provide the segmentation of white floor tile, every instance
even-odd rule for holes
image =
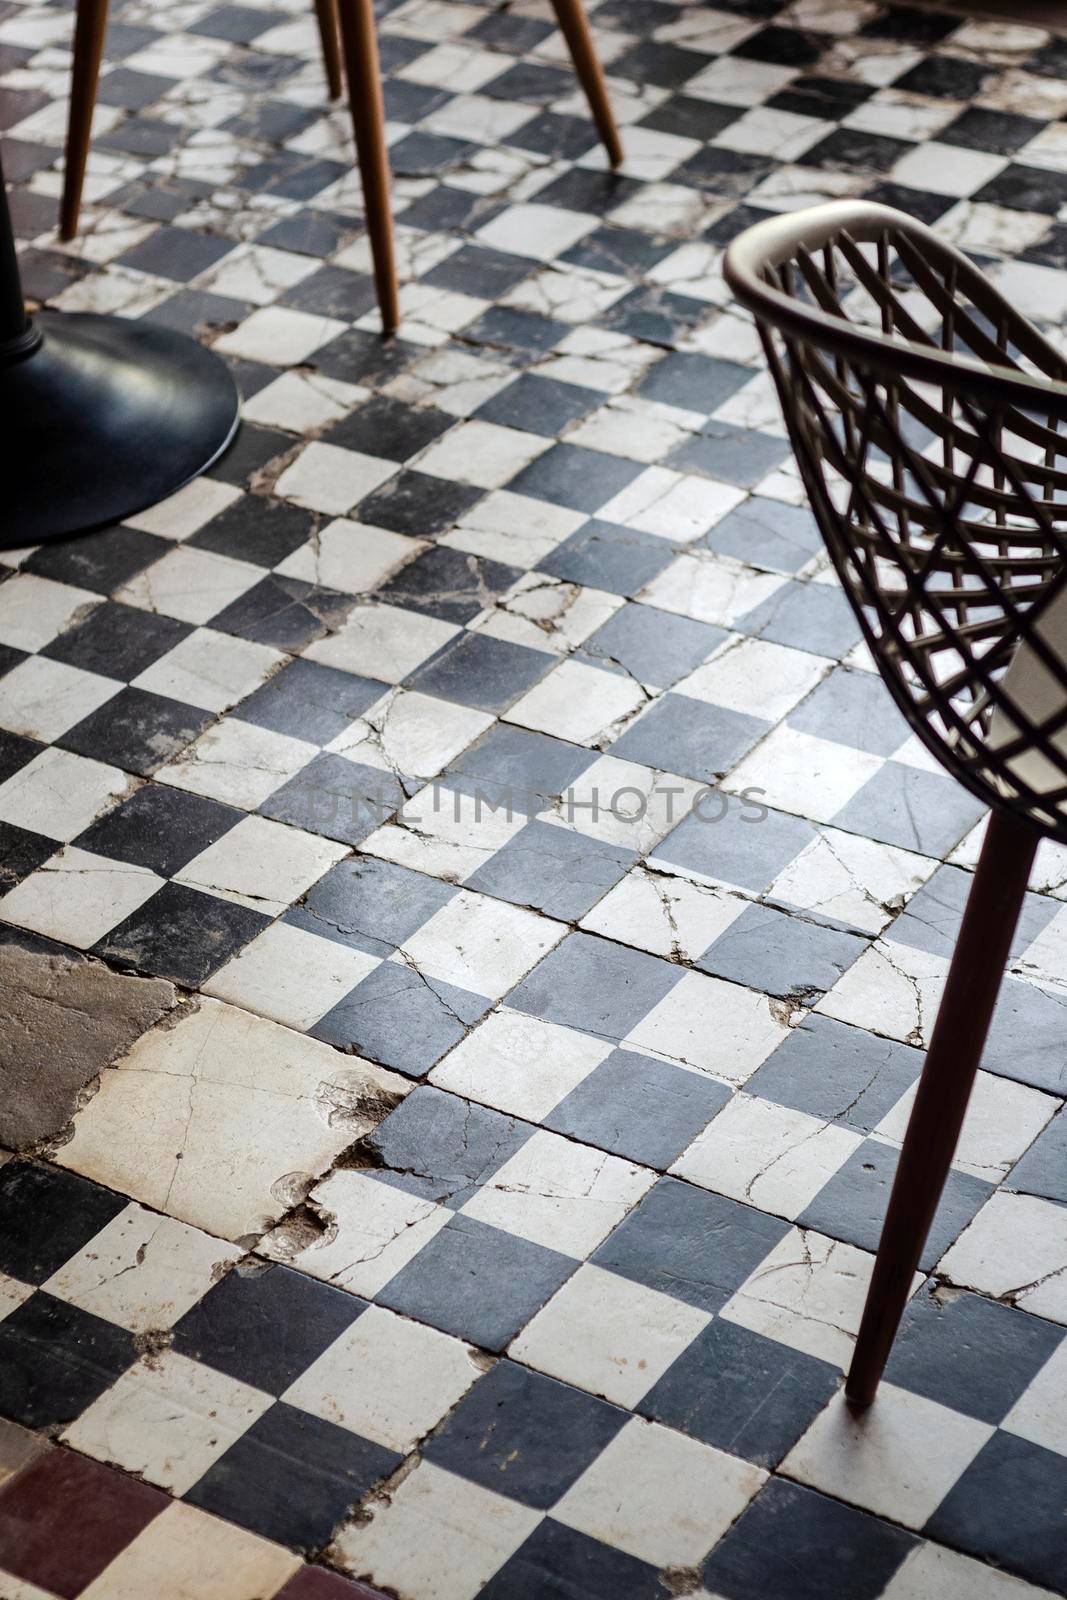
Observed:
[[[639,709],[647,699],[645,692],[626,675],[604,672],[575,661],[566,661],[554,669],[515,703],[507,714],[507,721],[579,744],[594,745]]]
[[[612,1050],[610,1045],[589,1035],[503,1008],[489,1015],[481,1025],[469,1033],[432,1071],[429,1079],[438,1086],[510,1114],[537,1121],[544,1117],[600,1064]]]
[[[1060,1106],[1060,1101],[1039,1091],[980,1070],[976,1076],[959,1144],[953,1158],[953,1166],[993,1183],[999,1182],[1033,1141]],[[914,1101],[914,1085],[881,1121],[876,1131],[896,1143],[902,1143]]]
[[[294,1028],[309,1029],[379,964],[379,958],[280,921],[269,927],[203,984],[203,992]]]
[[[621,607],[622,599],[601,590],[547,578],[541,573],[530,572],[521,577],[495,605],[472,624],[472,631],[537,650],[566,654],[585,640]]]
[[[938,863],[909,851],[826,827],[776,877],[767,891],[770,898],[874,934],[882,931],[905,902],[923,885]]]
[[[757,572],[727,559],[702,553],[698,555],[686,553],[680,556],[645,586],[637,598],[662,609],[724,627],[730,627],[780,589],[786,580],[779,575]]]
[[[782,725],[771,732],[762,743],[731,772],[722,787],[736,794],[753,787],[761,790],[761,801],[774,808],[827,823],[884,765],[883,759]]]
[[[711,886],[702,885],[638,864],[583,918],[579,926],[660,956],[695,961],[743,913],[749,903],[740,896]]]
[[[1050,1358],[1035,1376],[1001,1423],[1002,1428],[1063,1456],[1067,1456],[1067,1339],[1056,1348]]]
[[[589,836],[642,854],[650,850],[686,815],[703,788],[699,783],[606,754],[594,761],[541,817]]]
[[[800,1112],[740,1093],[726,1105],[672,1167],[671,1171],[707,1188],[793,1221],[864,1141],[859,1134]]]
[[[113,860],[67,845],[0,900],[0,913],[8,922],[82,949],[88,949],[163,887],[164,881],[149,870]]]
[[[882,1600],[928,1600],[935,1595],[941,1600],[1054,1600],[1050,1592],[954,1551],[923,1541],[903,1562],[883,1592]]]
[[[723,1307],[721,1315],[727,1320],[843,1368],[849,1364],[874,1259],[865,1252],[812,1231],[794,1228],[774,1249]],[[922,1280],[916,1273],[913,1288]]]
[[[197,1600],[257,1600],[275,1593],[301,1565],[298,1555],[231,1523],[217,1519],[182,1501],[165,1507],[82,1593],[85,1600],[141,1600],[148,1593],[160,1600],[179,1600],[195,1594]]]
[[[475,1595],[538,1525],[542,1514],[423,1461],[387,1499],[369,1506],[370,1516],[341,1530],[334,1543],[347,1569],[397,1593],[417,1595],[420,1600],[474,1600]]]
[[[254,312],[232,331],[225,333],[214,344],[221,353],[276,366],[294,366],[306,361],[318,349],[344,331],[346,325],[338,320],[314,315],[279,306],[266,306]]]
[[[240,245],[201,279],[202,285],[214,294],[229,294],[232,298],[250,302],[255,306],[268,306],[273,298],[315,272],[315,261],[290,250],[275,250],[269,245]]]
[[[928,1042],[940,1003],[949,964],[949,959],[886,939],[870,945],[815,1006],[816,1011],[873,1032],[921,1047]]]
[[[305,767],[318,753],[318,746],[236,718],[228,718],[208,729],[190,746],[158,771],[157,781],[252,811]]]
[[[360,1111],[360,1104],[381,1093],[401,1097],[411,1085],[396,1075],[218,1001],[204,998],[196,1011],[171,1028],[145,1034],[122,1061],[104,1071],[97,1095],[76,1115],[74,1138],[60,1151],[59,1163],[214,1234],[239,1242],[272,1226],[292,1203],[281,1180],[295,1172],[312,1176],[326,1171],[339,1153],[379,1120]]]
[[[540,1245],[584,1260],[604,1239],[656,1180],[652,1171],[539,1128],[462,1207],[463,1214]]]
[[[511,428],[476,420],[461,423],[437,441],[419,458],[417,470],[437,477],[490,489],[500,488],[552,445],[552,440]]]
[[[92,612],[101,601],[101,597],[87,590],[21,571],[0,586],[0,643],[26,651],[39,650]]]
[[[584,515],[501,488],[486,496],[461,517],[457,527],[437,541],[445,546],[522,567],[534,567],[587,520]]]
[[[59,841],[68,841],[84,831],[95,818],[107,811],[137,787],[137,781],[115,767],[51,746],[42,751],[0,786],[0,820]]]
[[[791,710],[827,672],[829,664],[826,658],[763,640],[743,638],[725,646],[706,663],[675,685],[675,692],[770,721],[777,721]]]
[[[67,1429],[64,1439],[75,1449],[135,1473],[176,1495],[185,1493],[273,1403],[272,1396],[169,1349],[131,1367]]]
[[[1013,1305],[1067,1325],[1067,1239],[1063,1208],[1048,1200],[1000,1191],[993,1195],[937,1265],[954,1282],[997,1298],[1009,1298]]]
[[[420,778],[432,778],[494,723],[490,714],[411,690],[390,690],[367,713],[331,742],[327,749],[341,753],[350,759],[380,769]]]
[[[125,525],[172,540],[186,539],[241,497],[240,488],[206,477],[199,477],[152,507],[125,519]]]
[[[558,207],[538,204],[520,204],[510,206],[477,231],[476,237],[489,247],[545,261],[550,260],[568,250],[599,224],[596,217]]]
[[[50,1294],[136,1333],[170,1327],[209,1291],[224,1269],[241,1257],[239,1249],[172,1218],[153,1213],[132,1202],[41,1286]]]
[[[597,513],[604,520],[629,526],[679,544],[689,543],[707,532],[745,497],[743,490],[703,478],[687,475],[659,466],[651,466]]]
[[[463,883],[524,827],[526,819],[513,810],[510,818],[506,808],[493,812],[474,795],[453,790],[436,780],[414,795],[400,810],[395,821],[383,825],[361,843],[361,851],[419,870],[453,883]]]
[[[114,679],[41,656],[29,656],[4,675],[0,725],[15,733],[46,742],[56,740],[115,696],[122,686]]]
[[[174,547],[157,562],[146,568],[115,594],[115,598],[125,603],[195,624],[204,624],[259,582],[263,575],[262,569],[253,564],[182,544]]]
[[[199,628],[133,680],[132,686],[213,712],[220,713],[249,694],[286,659],[281,653],[266,646],[219,633],[206,628]]]
[[[348,593],[357,594],[376,588],[425,549],[425,542],[339,517],[321,528],[310,541],[292,553],[275,569],[279,574]],[[321,643],[330,644],[336,636],[331,634]]]
[[[381,604],[355,607],[339,631],[309,645],[303,658],[391,683],[398,683],[461,631],[455,625]]]
[[[348,853],[347,846],[258,816],[245,817],[175,874],[175,880],[269,915],[281,914],[332,866]]]
[[[243,403],[242,412],[244,419],[252,423],[302,433],[317,431],[343,418],[359,401],[368,397],[369,391],[312,370],[284,373]]]
[[[710,1315],[668,1296],[586,1263],[568,1280],[514,1341],[509,1353],[531,1366],[624,1406],[634,1407],[711,1319]]]
[[[657,1568],[696,1568],[758,1491],[768,1475],[758,1467],[653,1422],[634,1417],[621,1430],[553,1508],[553,1518]]]
[[[462,889],[401,945],[396,957],[420,972],[493,999],[500,998],[567,933],[566,926],[529,910]]]
[[[325,1231],[311,1242],[281,1227],[264,1241],[265,1254],[295,1263],[301,1271],[365,1297],[373,1296],[409,1262],[446,1223],[452,1213],[440,1206],[375,1179],[358,1170],[343,1169],[333,1173],[311,1191],[309,1202],[325,1224]]]
[[[311,1364],[281,1396],[284,1401],[406,1455],[462,1397],[484,1370],[474,1352],[459,1340],[397,1315],[381,1306],[370,1306]]]
[[[280,476],[275,487],[276,493],[299,505],[334,516],[342,515],[398,471],[397,464],[314,440]]]
[[[875,1404],[859,1415],[852,1411],[839,1391],[781,1464],[783,1473],[831,1495],[912,1528],[921,1529],[994,1432],[993,1427],[926,1398],[883,1381]]]
[[[775,1015],[767,995],[696,972],[687,972],[680,981],[628,1034],[624,1044],[734,1085],[745,1082],[788,1034],[788,1026]]]

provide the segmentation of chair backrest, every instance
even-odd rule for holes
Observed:
[[[912,727],[931,751],[983,800],[1021,813],[1042,830],[1067,841],[1067,362],[958,250],[906,215],[875,203],[842,201],[767,219],[732,242],[723,265],[728,284],[756,319],[813,512],[880,672]]]

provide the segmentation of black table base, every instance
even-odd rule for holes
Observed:
[[[3,487],[3,543],[10,548],[33,544],[114,523],[163,499],[208,467],[225,449],[237,428],[238,396],[231,375],[221,360],[182,334],[152,324],[96,315],[52,312],[33,318],[41,337],[37,348],[0,372],[0,427],[12,452]]]
[[[145,322],[91,314],[48,312],[26,319],[3,177],[0,170],[0,548],[19,548],[113,524],[167,497],[204,470],[226,449],[238,426],[239,397],[232,377],[221,359],[176,331]]]

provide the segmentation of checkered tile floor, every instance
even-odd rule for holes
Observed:
[[[971,252],[1018,305],[1062,341],[1067,302],[1067,41],[1036,30],[854,0],[607,1],[589,6],[629,156],[609,177],[547,5],[411,0],[381,8],[402,287],[400,337],[380,342],[345,113],[327,106],[309,5],[114,4],[80,240],[63,249],[53,234],[72,18],[61,6],[0,0],[0,104],[27,290],[58,307],[115,311],[195,331],[229,361],[246,397],[241,438],[209,476],[121,528],[11,557],[0,590],[0,837],[3,939],[174,981],[181,1003],[89,1092],[62,1142],[0,1165],[0,1593],[1,1599],[356,1600],[379,1588],[408,1600],[660,1600],[667,1592],[733,1600],[1013,1600],[1067,1592],[1067,852],[1043,848],[967,1127],[877,1407],[851,1422],[839,1394],[918,1069],[977,851],[981,813],[909,736],[866,659],[806,508],[751,328],[730,305],[717,268],[724,244],[750,220],[825,196],[867,195],[902,206]]]

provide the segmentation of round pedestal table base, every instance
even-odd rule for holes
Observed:
[[[42,337],[34,350],[0,369],[0,542],[6,549],[27,546],[112,524],[162,500],[207,468],[225,449],[237,428],[239,400],[233,379],[221,359],[180,333],[150,323],[92,314],[43,312],[33,319]]]

